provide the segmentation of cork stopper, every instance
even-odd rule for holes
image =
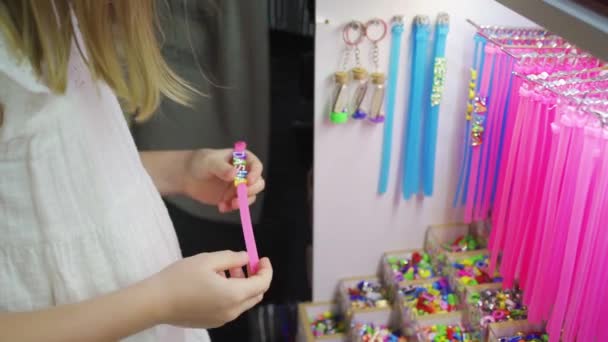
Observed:
[[[336,83],[343,84],[347,84],[348,82],[348,75],[347,73],[342,71],[337,71],[339,72],[335,72],[334,76],[335,80]]]
[[[385,74],[381,73],[372,73],[371,76],[372,82],[375,84],[384,84],[386,80],[386,78]]]
[[[367,71],[364,69],[360,67],[356,67],[352,69],[353,74],[353,78],[358,81],[363,80],[365,80],[367,77]]]

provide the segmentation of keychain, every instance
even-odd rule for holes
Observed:
[[[343,56],[343,61],[342,70],[334,73],[334,79],[335,85],[334,96],[330,116],[330,122],[337,124],[346,123],[348,120],[348,84],[349,80],[348,73],[348,65],[353,47],[357,46],[362,40],[364,36],[364,25],[357,21],[352,21],[343,28],[343,39],[346,46]],[[358,32],[358,36],[353,41],[350,37],[352,31]],[[358,56],[358,47],[355,51]]]
[[[381,19],[376,18],[369,21],[366,25],[366,36],[373,45],[372,54],[372,59],[375,70],[371,76],[373,90],[369,115],[369,120],[374,123],[380,123],[384,122],[384,115],[382,111],[384,100],[386,87],[385,86],[386,77],[384,73],[380,72],[379,61],[379,50],[378,43],[386,36],[388,27],[387,23]],[[375,26],[380,26],[381,31],[375,39],[370,33],[370,28]]]
[[[344,32],[344,41],[354,47],[355,61],[355,66],[352,70],[353,79],[356,87],[353,97],[353,105],[354,111],[352,115],[353,118],[359,120],[366,118],[367,114],[362,107],[363,101],[365,100],[368,88],[368,73],[366,69],[361,66],[360,50],[359,46],[366,34],[366,26],[360,22],[353,21],[346,29]],[[356,40],[350,40],[350,30],[356,30],[359,34]]]

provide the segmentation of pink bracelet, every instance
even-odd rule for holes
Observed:
[[[237,171],[234,181],[234,184],[237,189],[237,196],[242,226],[246,249],[249,257],[249,269],[250,275],[257,273],[259,260],[250,214],[248,200],[247,180],[246,153],[246,142],[238,142],[234,144],[233,160],[233,164]]]

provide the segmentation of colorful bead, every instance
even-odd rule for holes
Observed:
[[[498,339],[498,342],[545,342],[549,341],[549,337],[546,333],[542,332],[523,333],[523,332],[514,336],[508,337],[502,337]]]
[[[409,257],[388,257],[387,262],[389,265],[393,272],[395,281],[400,282],[406,280],[410,280],[427,279],[435,277],[435,272],[433,268],[429,254],[425,253],[414,252]]]
[[[477,72],[474,68],[470,70],[471,74],[471,80],[469,83],[469,88],[467,105],[466,116],[466,120],[469,121],[472,119],[472,114],[474,110],[474,108],[473,104],[474,104],[476,88]]]
[[[471,234],[466,234],[468,235],[461,236],[456,239],[449,245],[444,245],[443,248],[448,251],[453,252],[463,252],[477,250],[480,248],[480,243],[475,236]]]
[[[409,308],[416,314],[422,316],[424,315],[446,313],[457,310],[457,298],[454,294],[447,281],[443,278],[432,283],[416,285],[412,285],[400,288],[399,292],[402,296],[404,305]]]
[[[237,186],[243,183],[247,183],[246,155],[245,151],[233,151],[233,166],[237,169],[237,173],[234,179],[234,185]]]
[[[425,342],[479,342],[480,340],[477,334],[470,332],[458,325],[435,325],[431,326],[422,328],[421,335],[421,340]]]
[[[312,332],[315,337],[319,337],[327,335],[331,335],[345,332],[345,328],[344,323],[341,317],[333,314],[333,313],[328,311],[324,313],[317,316],[310,325]]]
[[[355,323],[351,325],[355,336],[355,341],[360,342],[408,342],[407,338],[401,335],[401,332],[397,331],[391,331],[387,326],[383,325],[369,324],[359,323]]]
[[[485,98],[476,97],[475,99],[472,119],[471,136],[472,140],[471,144],[473,147],[477,147],[481,145],[483,141],[484,124],[485,120],[485,115],[487,111],[486,102]]]
[[[471,320],[478,320],[481,326],[485,328],[489,323],[500,322],[511,320],[522,320],[527,318],[527,309],[523,304],[521,291],[518,289],[505,290],[501,289],[491,289],[471,294],[467,300],[469,304],[477,310],[473,310],[474,315]]]
[[[379,307],[388,307],[387,291],[377,282],[365,281],[360,281],[355,288],[348,288],[348,293],[351,304],[351,308],[355,309]]]
[[[452,266],[454,269],[453,274],[459,285],[464,286],[478,285],[488,283],[499,282],[501,279],[497,273],[492,277],[489,276],[488,263],[488,255],[479,255],[463,259],[453,263]]]

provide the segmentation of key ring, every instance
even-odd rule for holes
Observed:
[[[361,43],[366,33],[365,25],[359,21],[353,20],[348,24],[344,26],[343,33],[343,39],[346,44],[351,47],[356,46]],[[353,30],[359,33],[358,37],[354,41],[350,37],[350,32]]]
[[[365,34],[368,40],[374,44],[376,44],[386,37],[388,28],[388,24],[383,20],[379,18],[375,18],[370,20],[365,24]],[[373,26],[381,26],[382,30],[380,35],[379,37],[375,39],[371,37],[369,32],[370,32],[369,28]]]

